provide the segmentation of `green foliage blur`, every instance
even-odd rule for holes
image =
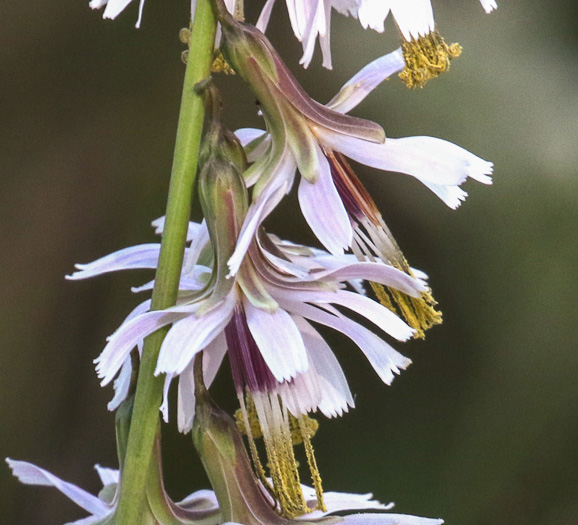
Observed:
[[[434,1],[439,31],[450,41],[459,41],[465,50],[448,73],[420,90],[409,91],[394,77],[373,93],[353,114],[380,122],[389,136],[430,135],[448,139],[495,163],[494,185],[466,184],[470,198],[453,212],[413,178],[359,167],[359,172],[411,264],[427,272],[444,315],[444,324],[431,330],[426,339],[396,346],[415,363],[389,387],[382,385],[353,343],[328,333],[348,376],[358,408],[339,420],[323,420],[314,443],[326,490],[372,492],[383,502],[395,501],[397,512],[444,518],[450,525],[575,525],[578,521],[578,310],[576,306],[578,247],[578,3],[565,1],[499,0],[499,9],[487,17],[476,0]],[[177,31],[187,24],[189,2],[146,0],[142,29],[135,30],[137,1],[112,23],[88,8],[88,1],[28,2],[4,0],[0,9],[0,229],[4,241],[0,254],[0,456],[28,460],[95,493],[99,488],[93,464],[116,467],[113,415],[105,410],[113,389],[100,387],[92,363],[109,335],[139,300],[128,289],[153,277],[147,272],[106,276],[86,282],[65,282],[75,262],[87,262],[127,245],[155,241],[149,222],[163,214],[184,68]],[[282,0],[278,0],[270,36],[311,95],[324,103],[363,65],[399,45],[391,20],[384,35],[363,31],[357,21],[334,14],[332,32],[334,71],[321,70],[319,54],[307,71],[298,66],[299,46],[292,35]],[[5,466],[0,468],[0,523],[57,525],[83,517],[83,512],[53,489],[20,486]],[[175,499],[208,485],[189,438],[165,426],[164,450],[167,485]],[[232,128],[260,125],[255,102],[237,77],[222,77],[217,80],[223,91],[225,121]],[[291,197],[269,222],[269,229],[293,241],[314,242]],[[217,379],[215,396],[225,407],[235,409],[229,374],[225,366]],[[260,6],[248,1],[248,20],[255,20]]]

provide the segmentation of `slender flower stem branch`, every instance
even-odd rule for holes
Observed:
[[[165,225],[152,299],[152,309],[162,309],[175,305],[183,258],[193,185],[195,180],[205,109],[204,98],[196,93],[194,88],[197,83],[209,76],[212,59],[216,27],[216,22],[210,0],[198,0],[189,49],[189,57],[185,76],[167,206]],[[120,497],[115,522],[124,525],[138,524],[140,512],[144,502],[146,478],[153,451],[162,394],[163,378],[153,376],[161,344],[169,328],[157,331],[145,340],[137,385],[134,408],[121,484]]]

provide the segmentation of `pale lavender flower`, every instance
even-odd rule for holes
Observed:
[[[339,308],[353,310],[393,337],[402,341],[412,336],[413,330],[388,309],[360,294],[343,289],[348,282],[363,279],[381,283],[415,296],[424,290],[423,283],[394,268],[378,263],[357,261],[349,256],[338,257],[281,241],[263,232],[254,240],[237,275],[224,284],[210,279],[212,261],[206,261],[207,266],[198,263],[210,252],[209,235],[204,224],[189,227],[197,234],[186,254],[177,306],[160,311],[149,311],[149,300],[138,306],[112,336],[97,361],[97,370],[105,386],[120,372],[115,388],[118,392],[109,408],[115,408],[126,394],[131,371],[129,354],[147,335],[168,324],[173,324],[161,348],[156,373],[167,373],[166,390],[174,377],[180,375],[179,392],[179,429],[187,432],[191,427],[194,408],[192,361],[197,352],[204,350],[205,380],[211,383],[228,348],[238,393],[243,394],[246,388],[256,395],[264,391],[279,395],[285,407],[296,416],[318,409],[328,417],[342,414],[354,403],[342,370],[330,349],[310,322],[331,327],[353,340],[366,356],[383,381],[388,384],[411,362],[374,333],[346,316]],[[68,278],[82,279],[117,270],[155,267],[161,245],[149,244],[127,248],[88,264],[78,266],[80,270]],[[151,289],[151,282],[136,290]]]
[[[347,208],[352,192],[345,195],[335,179],[337,165],[345,157],[374,168],[407,174],[415,177],[452,208],[457,208],[467,195],[459,186],[469,177],[485,184],[491,184],[492,164],[450,142],[432,137],[385,138],[384,130],[376,123],[342,114],[356,106],[383,80],[404,67],[401,53],[396,51],[369,64],[349,81],[332,101],[324,106],[309,97],[262,34],[250,26],[230,20],[222,23],[226,37],[222,48],[228,60],[247,83],[259,100],[268,132],[249,129],[236,132],[248,149],[249,159],[255,161],[244,176],[248,186],[255,185],[252,203],[234,255],[229,263],[232,274],[236,271],[246,249],[258,226],[292,186],[296,167],[302,175],[298,192],[301,209],[309,225],[320,241],[331,253],[339,254],[353,246],[354,235],[351,220],[352,210]],[[252,58],[236,51],[243,44],[253,51]]]

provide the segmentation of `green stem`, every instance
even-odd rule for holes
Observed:
[[[194,86],[210,74],[216,27],[216,21],[210,0],[198,0],[189,49],[188,63],[186,69],[167,206],[166,217],[151,308],[156,310],[170,307],[176,303],[190,211],[190,204],[196,171],[205,110],[204,98],[195,92]],[[162,395],[163,378],[153,376],[162,342],[167,332],[168,327],[152,334],[145,340],[136,391],[134,407],[121,483],[120,496],[115,520],[118,525],[135,525],[140,523],[139,518],[144,503],[146,478],[153,451]]]

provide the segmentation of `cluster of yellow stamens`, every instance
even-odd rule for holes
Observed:
[[[406,64],[405,68],[399,75],[406,85],[411,88],[422,87],[431,79],[435,78],[449,69],[450,65],[450,60],[461,55],[462,47],[457,43],[447,45],[442,37],[436,29],[429,34],[410,41],[406,41],[402,42],[402,50],[404,59]]]
[[[249,446],[255,470],[264,485],[279,504],[279,513],[285,517],[292,518],[311,512],[302,493],[297,462],[294,452],[294,446],[303,443],[306,456],[317,498],[317,509],[325,510],[321,480],[315,459],[311,440],[318,428],[318,422],[305,415],[295,417],[288,412],[276,394],[248,394],[245,401],[241,396],[239,399],[241,407],[235,415],[238,427],[248,438]],[[268,461],[267,465],[272,484],[268,480],[258,452],[255,440],[262,436]]]

